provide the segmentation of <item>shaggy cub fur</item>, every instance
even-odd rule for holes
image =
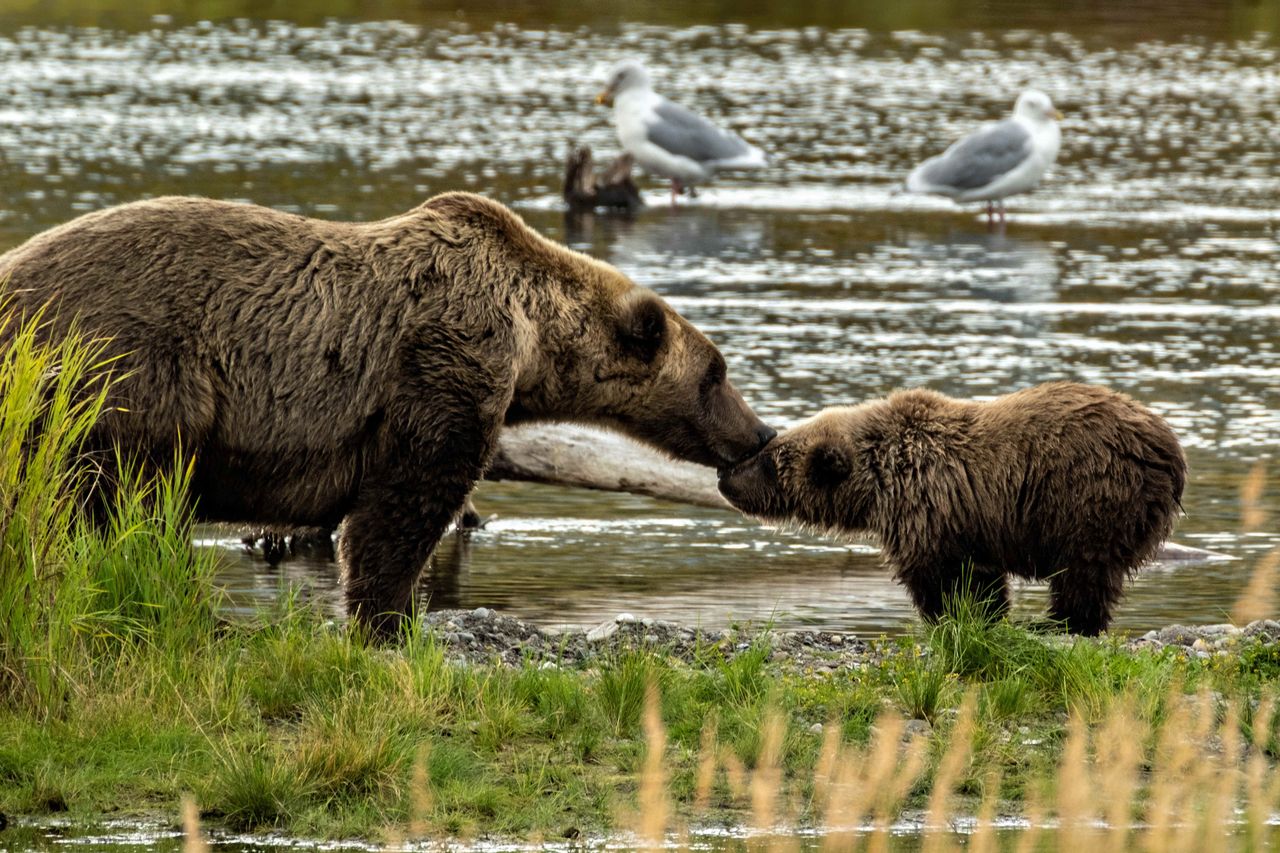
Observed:
[[[1173,528],[1186,478],[1186,463],[1178,441],[1163,419],[1122,394],[1098,387],[1057,381],[984,402],[961,401],[927,390],[909,390],[857,406],[830,408],[781,435],[755,457],[722,474],[719,488],[743,512],[769,520],[789,520],[842,534],[872,533],[880,539],[885,557],[925,618],[938,619],[947,599],[965,590],[999,614],[1008,608],[1007,574],[1050,582],[1050,615],[1075,633],[1096,634],[1106,629],[1127,577],[1154,554]]]

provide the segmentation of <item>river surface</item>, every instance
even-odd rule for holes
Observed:
[[[1222,552],[1234,560],[1154,567],[1138,577],[1116,623],[1125,629],[1225,620],[1260,555],[1280,544],[1276,523],[1244,532],[1238,492],[1245,476],[1280,440],[1280,55],[1280,2],[1083,2],[955,4],[733,4],[709,2],[469,4],[467,12],[410,2],[247,3],[5,0],[0,6],[0,249],[81,213],[148,196],[182,193],[246,200],[318,217],[369,220],[400,212],[445,189],[473,189],[511,204],[541,232],[608,261],[661,294],[720,345],[738,385],[764,418],[781,427],[823,408],[921,384],[955,396],[989,397],[1055,378],[1101,383],[1138,397],[1167,417],[1184,442],[1192,470],[1176,541]],[[767,528],[722,512],[545,486],[483,484],[475,503],[494,519],[482,531],[443,543],[423,591],[430,606],[492,607],[547,624],[588,626],[623,611],[711,627],[744,620],[872,633],[903,631],[915,617],[870,544],[851,546]],[[603,160],[617,151],[609,113],[591,102],[613,61],[630,55],[647,60],[659,90],[730,125],[771,155],[769,170],[726,177],[672,210],[658,180],[642,179],[651,206],[637,215],[566,218],[558,195],[569,144],[589,144]],[[1003,117],[1020,88],[1043,87],[1066,115],[1060,163],[1039,192],[1012,200],[1005,232],[989,232],[977,209],[893,193],[908,169],[981,121]],[[223,576],[236,609],[251,609],[295,582],[338,607],[336,566],[300,557],[273,568],[243,550],[234,531],[206,529],[201,541],[223,552]],[[1276,519],[1280,500],[1273,462],[1263,501]],[[1019,592],[1022,612],[1043,606],[1042,589]]]

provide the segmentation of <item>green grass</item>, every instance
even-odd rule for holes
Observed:
[[[988,769],[999,769],[1004,791],[1015,800],[1034,773],[1054,761],[1064,736],[1068,708],[1097,709],[1151,685],[1181,684],[1241,697],[1256,697],[1264,685],[1240,679],[1260,650],[1217,662],[1190,661],[1173,652],[1132,654],[1093,640],[1065,645],[1022,633],[1022,640],[1051,650],[1035,669],[1025,664],[1026,648],[987,660],[991,675],[955,675],[941,664],[961,630],[967,643],[995,649],[1016,627],[951,625],[947,636],[925,631],[911,643],[884,641],[880,664],[822,675],[785,670],[759,656],[687,664],[647,649],[599,659],[581,668],[466,666],[449,663],[430,637],[420,637],[401,650],[369,649],[330,627],[316,614],[297,606],[180,646],[132,645],[132,654],[82,657],[67,674],[75,686],[50,714],[36,714],[27,703],[10,704],[0,714],[0,810],[12,814],[63,814],[90,820],[103,815],[171,813],[183,792],[193,793],[209,821],[240,829],[276,828],[317,836],[380,836],[385,828],[407,826],[415,796],[412,781],[416,755],[427,753],[430,802],[426,822],[440,833],[557,834],[568,827],[607,828],[634,795],[634,778],[644,753],[639,727],[645,683],[660,683],[673,794],[688,810],[703,726],[714,716],[721,744],[750,768],[759,756],[761,721],[776,708],[789,722],[781,763],[801,800],[809,792],[821,736],[809,730],[814,722],[835,722],[851,743],[865,742],[876,717],[885,709],[931,720],[940,752],[959,700],[967,689],[977,689],[978,727],[969,784],[977,797]],[[732,812],[746,805],[722,790],[715,801]],[[1160,706],[1137,703],[1141,713],[1158,723]]]
[[[518,667],[455,665],[433,636],[412,632],[398,649],[370,648],[292,596],[243,623],[218,623],[210,557],[191,550],[186,464],[154,482],[127,470],[109,524],[100,529],[83,524],[77,509],[86,482],[79,454],[86,434],[98,417],[108,378],[94,346],[80,341],[48,348],[27,325],[0,361],[0,812],[23,816],[65,815],[88,822],[131,815],[172,818],[182,795],[193,795],[209,823],[240,829],[275,828],[311,837],[372,837],[409,832],[557,836],[569,828],[608,829],[635,803],[637,774],[645,755],[641,724],[647,687],[657,686],[667,735],[667,774],[677,810],[690,816],[704,731],[713,724],[723,759],[751,769],[761,759],[763,722],[778,713],[786,723],[779,759],[789,802],[811,817],[823,736],[814,724],[834,725],[848,744],[867,744],[884,711],[931,721],[930,778],[965,694],[976,695],[973,752],[959,782],[960,795],[978,797],[992,777],[1013,807],[1059,757],[1071,711],[1095,720],[1122,701],[1154,732],[1181,694],[1207,690],[1244,708],[1240,729],[1253,738],[1255,700],[1273,691],[1280,667],[1274,647],[1245,641],[1233,656],[1202,661],[1176,651],[1128,653],[1115,643],[1033,634],[960,603],[941,621],[908,638],[878,641],[865,666],[813,672],[775,659],[766,633],[728,660],[724,647],[708,644],[689,662],[648,647],[605,655],[575,667],[531,658]],[[713,819],[740,820],[750,800],[723,772],[712,787]],[[923,806],[928,784],[920,784],[911,802]],[[1262,738],[1274,756],[1275,731]]]

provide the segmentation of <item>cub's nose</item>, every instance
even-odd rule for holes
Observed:
[[[758,442],[758,448],[763,449],[777,435],[777,431],[765,424],[761,423],[756,430],[756,434]]]

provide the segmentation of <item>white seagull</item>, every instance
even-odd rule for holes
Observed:
[[[766,157],[760,149],[749,144],[736,134],[718,127],[706,118],[670,101],[654,92],[648,72],[640,62],[627,61],[614,68],[605,90],[596,97],[597,104],[613,104],[616,129],[620,145],[644,170],[670,179],[673,205],[677,195],[687,187],[706,182],[720,170],[761,168],[767,165]]]
[[[1033,190],[1057,158],[1061,137],[1058,121],[1062,118],[1046,94],[1038,90],[1029,89],[1019,94],[1011,118],[995,123],[989,124],[956,142],[942,154],[927,160],[911,172],[905,183],[908,192],[944,195],[958,202],[987,201],[988,222],[992,220],[993,202],[998,204],[1000,222],[1004,221],[1004,197]]]

